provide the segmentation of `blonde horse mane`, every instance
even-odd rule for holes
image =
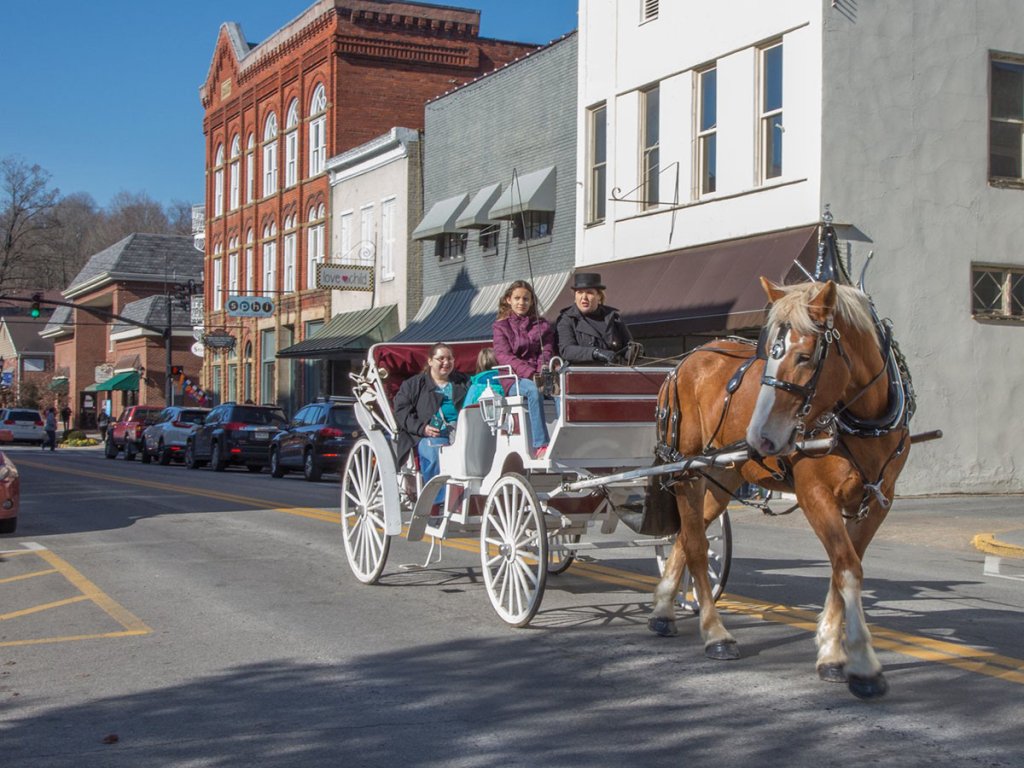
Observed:
[[[825,285],[818,282],[806,282],[788,286],[778,286],[786,293],[773,303],[769,311],[767,323],[773,338],[781,324],[788,323],[798,334],[807,335],[816,332],[816,326],[809,313],[810,304]],[[872,332],[875,326],[867,295],[852,286],[836,284],[836,319],[846,325],[863,332]]]

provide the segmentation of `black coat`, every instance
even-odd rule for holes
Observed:
[[[408,453],[425,434],[424,430],[443,402],[443,398],[437,391],[429,372],[423,372],[402,382],[394,401],[394,411],[399,432],[397,442],[397,456],[399,467],[403,463]],[[452,399],[456,409],[461,409],[469,384],[469,376],[454,370],[450,375],[452,386]]]
[[[633,338],[616,308],[603,305],[599,306],[593,313],[585,315],[574,305],[561,311],[556,324],[559,355],[567,362],[582,363],[593,363],[593,349],[598,348],[616,352],[622,350]]]

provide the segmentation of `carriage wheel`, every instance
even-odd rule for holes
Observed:
[[[578,534],[567,534],[555,533],[548,536],[548,563],[547,572],[551,575],[558,575],[565,572],[572,564],[577,556],[574,549],[564,548],[564,543],[578,543],[582,537]]]
[[[725,588],[730,569],[732,546],[731,526],[727,511],[718,516],[705,530],[709,545],[708,554],[708,576],[711,584],[713,600],[717,601]],[[693,579],[689,567],[685,566],[681,580],[677,601],[681,607],[694,613],[699,613],[700,606],[693,588]],[[659,573],[663,574],[667,559],[662,546],[656,548]]]
[[[492,605],[500,617],[508,624],[518,627],[526,626],[539,608],[545,585],[548,561],[548,546],[543,511],[535,492],[523,476],[510,472],[499,479],[488,496],[484,507],[481,534],[481,556],[485,585]]]
[[[376,454],[369,440],[363,437],[354,445],[347,461],[342,479],[341,498],[341,519],[345,549],[350,567],[357,579],[366,584],[376,583],[384,568],[390,548],[390,536],[385,534],[384,503],[380,473]]]

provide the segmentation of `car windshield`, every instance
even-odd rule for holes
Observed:
[[[352,409],[348,407],[342,408],[331,408],[329,418],[329,424],[345,431],[355,431],[359,429],[359,424]]]
[[[201,411],[182,411],[178,417],[177,421],[190,424],[202,424],[205,419],[206,413]]]
[[[240,406],[234,409],[231,415],[231,420],[234,421],[257,425],[269,425],[279,427],[284,427],[286,420],[282,412],[274,409]]]

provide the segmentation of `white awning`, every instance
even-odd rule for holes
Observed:
[[[469,197],[467,192],[461,195],[448,198],[435,203],[423,218],[412,234],[413,240],[420,240],[434,238],[444,234],[458,232],[458,228],[455,223],[456,219],[466,206]]]
[[[498,182],[480,189],[462,212],[454,224],[459,228],[470,228],[483,229],[498,224],[498,221],[491,220],[488,216],[490,210],[501,194],[501,186]]]
[[[526,211],[555,211],[556,170],[553,166],[519,176],[513,179],[490,209],[488,215],[492,219],[507,219]]]

